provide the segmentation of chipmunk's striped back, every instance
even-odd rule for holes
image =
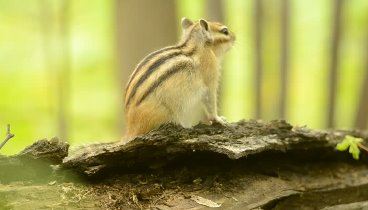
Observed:
[[[159,85],[154,86],[155,88],[144,91],[139,89],[144,89],[141,87],[151,87],[152,85],[157,79],[161,81],[160,84],[162,83],[172,75],[179,71],[173,71],[169,68],[174,68],[178,69],[178,67],[175,67],[175,63],[184,62],[181,60],[188,60],[189,57],[195,53],[195,47],[188,46],[188,42],[184,42],[183,44],[175,46],[168,47],[154,52],[150,54],[140,62],[130,78],[127,85],[126,90],[125,105],[127,110],[129,108],[130,104],[135,102],[138,103],[142,102],[148,95],[154,91],[154,89],[159,87]],[[172,74],[166,74],[169,70]],[[155,77],[155,80],[150,79]]]
[[[183,125],[188,125],[189,120],[193,114],[192,111],[199,108],[203,99],[207,97],[205,104],[211,103],[208,113],[212,116],[217,116],[216,107],[212,104],[216,102],[213,98],[213,89],[216,92],[219,73],[216,53],[212,50],[214,41],[211,31],[213,28],[207,21],[203,20],[194,23],[187,19],[183,19],[182,24],[184,31],[184,35],[179,44],[161,49],[154,52],[145,57],[137,66],[127,83],[125,99],[127,130],[125,141],[137,135],[146,133],[164,123],[169,122],[174,122]],[[210,93],[210,97],[205,95]]]

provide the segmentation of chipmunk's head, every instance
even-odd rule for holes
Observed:
[[[183,36],[186,37],[191,36],[191,31],[196,28],[199,30],[201,29],[204,36],[208,41],[207,42],[211,47],[216,56],[221,57],[233,46],[235,39],[234,33],[229,30],[226,26],[220,23],[207,21],[202,19],[196,22],[191,21],[187,18],[183,18],[182,21]]]
[[[214,42],[213,38],[211,34],[210,27],[208,21],[207,21],[203,19],[198,20],[200,21],[194,22],[189,19],[184,17],[183,19],[182,17],[183,40],[195,40],[195,44],[202,43],[204,44],[202,45],[209,45],[213,43]]]
[[[218,57],[222,57],[233,45],[235,40],[235,36],[233,32],[232,32],[224,25],[220,23],[216,22],[209,22],[209,25],[212,37],[213,37],[214,41],[212,45],[212,49],[216,55]]]

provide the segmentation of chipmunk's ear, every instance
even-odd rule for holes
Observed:
[[[206,20],[202,19],[199,20],[201,21],[199,21],[202,28],[206,30],[207,32],[209,29],[208,22]]]
[[[181,21],[182,28],[185,29],[186,29],[192,25],[193,23],[191,20],[185,17],[183,17]]]

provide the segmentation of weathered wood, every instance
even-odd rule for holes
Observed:
[[[358,210],[368,210],[368,201],[362,201],[364,202],[359,202],[348,204],[344,204],[332,206],[324,208],[323,210],[353,210],[351,209]]]
[[[17,155],[8,157],[4,156],[0,156],[0,183],[4,183],[12,181],[27,180],[39,181],[39,180],[43,181],[51,176],[53,170],[51,165],[61,164],[62,160],[67,156],[68,152],[69,145],[61,141],[57,138],[53,138],[49,141],[45,139],[40,140],[30,146],[26,148]]]
[[[272,121],[268,123],[264,123],[257,121],[241,121],[241,122],[229,124],[225,126],[218,124],[210,126],[208,125],[199,125],[191,129],[186,129],[180,126],[169,124],[163,126],[157,130],[153,131],[146,135],[138,137],[132,141],[126,144],[112,143],[92,145],[78,150],[64,160],[63,165],[64,168],[70,168],[90,176],[97,175],[111,168],[127,169],[137,167],[151,167],[157,163],[164,165],[171,160],[181,156],[190,156],[196,153],[202,153],[206,152],[225,155],[229,158],[234,160],[240,158],[271,151],[290,151],[318,149],[327,148],[333,152],[335,146],[346,134],[342,132],[313,131],[305,128],[294,128],[289,124],[284,121]]]
[[[331,209],[337,208],[348,209],[364,206],[368,198],[368,172],[367,155],[363,153],[359,161],[354,161],[348,153],[335,151],[334,146],[347,134],[368,140],[368,132],[356,131],[319,131],[292,126],[284,121],[273,121],[265,123],[258,121],[243,121],[225,126],[217,124],[211,126],[199,125],[189,130],[176,125],[168,124],[146,135],[138,137],[127,144],[110,143],[90,145],[75,150],[61,162],[61,158],[65,156],[67,145],[61,143],[42,141],[28,148],[18,155],[10,158],[0,157],[0,209],[41,209],[46,208],[63,209],[208,209],[205,203],[221,205],[221,209]],[[27,182],[19,182],[3,183],[4,168],[1,164],[6,159],[9,165],[11,161],[17,161],[17,170],[22,170],[24,166],[23,158],[34,160],[46,160],[41,168],[48,168],[46,173],[36,173],[40,169],[32,168],[37,175],[28,176]],[[97,182],[89,183],[74,182],[69,184],[59,177],[70,171],[86,176]],[[51,171],[50,162],[59,163],[62,170]],[[35,177],[42,178],[43,182],[34,183]],[[59,158],[53,159],[54,153]],[[9,173],[17,174],[16,170]]]

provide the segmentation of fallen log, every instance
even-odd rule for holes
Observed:
[[[322,131],[315,131],[301,127],[293,127],[284,121],[272,121],[268,123],[264,123],[254,120],[252,121],[243,121],[226,125],[217,124],[210,126],[201,124],[191,129],[186,129],[178,125],[170,124],[162,126],[157,130],[153,131],[146,135],[137,137],[132,141],[126,144],[112,143],[98,144],[79,149],[72,154],[65,158],[62,164],[64,168],[69,168],[89,176],[99,175],[110,169],[122,171],[134,168],[149,168],[162,166],[178,158],[190,158],[201,154],[218,156],[225,155],[231,160],[235,160],[269,152],[300,152],[300,155],[306,155],[310,156],[311,151],[318,150],[325,150],[327,154],[334,153],[338,156],[338,152],[334,151],[335,145],[344,138],[347,132],[337,131],[332,132]],[[361,132],[350,133],[353,135],[366,138],[368,134]]]
[[[41,166],[47,168],[46,173],[38,173],[37,177],[46,182],[36,184],[33,180],[34,176],[29,176],[23,179],[32,184],[6,183],[2,182],[5,164],[0,164],[0,208],[11,208],[15,209],[24,207],[24,203],[15,202],[26,198],[25,192],[31,192],[35,195],[28,204],[33,209],[41,209],[45,207],[75,209],[85,208],[94,209],[140,209],[144,208],[159,209],[202,209],[219,207],[226,209],[331,209],[352,209],[358,206],[365,206],[368,199],[368,175],[367,155],[363,153],[359,161],[353,160],[347,152],[338,152],[334,148],[347,134],[368,140],[368,131],[321,131],[311,130],[304,127],[294,127],[284,121],[263,122],[251,120],[225,125],[199,125],[189,130],[173,124],[164,125],[144,136],[140,136],[126,144],[108,143],[88,145],[70,152],[68,156],[61,161],[66,154],[56,153],[58,158],[52,159],[52,153],[44,152],[39,153],[36,146],[29,148],[27,154],[32,154],[30,160],[39,159],[37,154],[44,154],[46,162]],[[0,159],[0,163],[6,162],[11,165],[11,160],[18,160],[22,153],[13,157]],[[73,180],[63,177],[71,173],[82,179]],[[65,151],[65,149],[50,149],[54,151]],[[57,163],[59,167],[49,167]],[[48,145],[44,141],[41,145]]]

